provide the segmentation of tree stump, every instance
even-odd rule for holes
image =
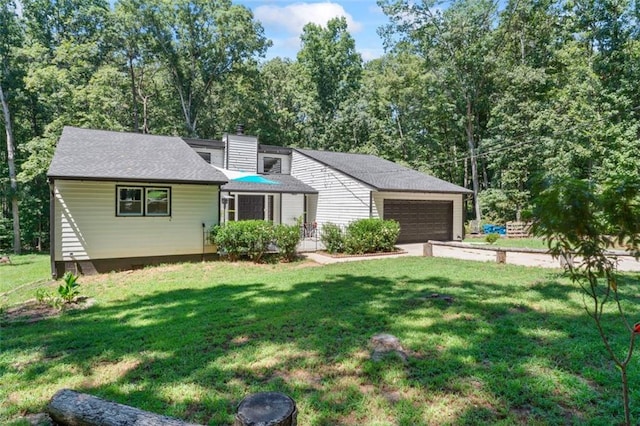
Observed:
[[[507,254],[506,251],[501,250],[497,250],[496,253],[496,259],[497,263],[501,263],[502,264],[506,263]]]
[[[50,417],[56,424],[64,426],[120,426],[124,425],[139,426],[161,425],[166,426],[198,426],[177,419],[152,413],[129,406],[105,400],[86,394],[67,389],[59,391],[52,397],[47,410]]]
[[[261,392],[249,396],[242,400],[238,407],[237,413],[235,419],[234,426],[297,426],[297,411],[295,402],[291,398],[284,394],[277,392]]]
[[[423,244],[423,256],[426,257],[433,257],[433,246],[431,243],[427,242],[428,243]]]

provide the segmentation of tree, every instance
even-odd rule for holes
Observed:
[[[264,105],[264,112],[257,132],[263,142],[275,145],[279,144],[283,146],[298,146],[307,140],[307,128],[308,114],[313,101],[313,94],[305,86],[305,78],[303,74],[301,65],[297,62],[288,59],[274,58],[261,65],[259,70],[260,88],[260,96]]]
[[[312,23],[305,25],[301,38],[302,45],[298,55],[298,60],[310,82],[317,106],[315,144],[318,138],[322,137],[333,120],[337,119],[337,114],[343,102],[359,88],[362,69],[362,59],[355,49],[355,42],[348,31],[346,18],[341,17],[328,20],[325,28]]]
[[[481,211],[478,196],[481,188],[478,164],[478,155],[489,115],[489,101],[492,89],[491,72],[493,67],[492,58],[492,33],[496,18],[496,8],[494,3],[484,0],[469,0],[453,3],[445,10],[438,9],[433,1],[416,2],[405,0],[379,0],[379,4],[393,22],[383,30],[387,45],[394,46],[396,50],[408,49],[424,58],[428,70],[432,70],[439,78],[438,83],[443,93],[447,94],[464,134],[466,142],[471,170],[471,179],[474,195],[474,209],[476,221],[481,219]]]
[[[264,37],[261,25],[255,21],[250,11],[243,6],[233,5],[230,0],[205,1],[201,0],[182,0],[176,1],[154,0],[138,4],[138,12],[143,20],[142,31],[149,33],[150,50],[155,57],[169,73],[171,84],[179,101],[179,105],[184,122],[184,131],[190,136],[197,136],[198,123],[214,84],[220,82],[239,69],[241,64],[263,55],[270,42]]]
[[[2,109],[2,114],[6,137],[7,159],[11,192],[10,196],[11,202],[13,233],[13,251],[17,254],[21,254],[21,235],[18,196],[18,188],[15,157],[15,145],[11,114],[8,97],[5,93],[9,86],[14,58],[13,51],[20,42],[21,36],[21,29],[18,23],[15,5],[12,0],[1,0],[0,5],[0,105]]]
[[[625,313],[625,305],[620,293],[624,279],[616,273],[615,263],[606,251],[617,244],[624,246],[629,253],[640,259],[640,179],[636,168],[621,174],[612,174],[599,183],[589,179],[568,178],[546,180],[544,189],[536,200],[535,233],[546,238],[553,256],[567,258],[566,269],[572,281],[580,286],[587,297],[584,302],[586,312],[592,318],[608,354],[620,371],[621,377],[625,424],[631,426],[628,369],[634,350],[636,336],[640,331],[640,323],[633,324]],[[612,331],[612,325],[605,315],[613,313],[605,308],[612,298],[620,324],[628,337],[627,345],[615,344],[620,336]],[[575,264],[573,258],[581,259]]]

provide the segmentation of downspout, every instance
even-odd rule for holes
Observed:
[[[205,223],[202,223],[202,262],[205,262],[205,252],[206,236],[205,231],[206,233],[206,227]]]
[[[222,224],[222,218],[224,213],[222,204],[222,200],[221,187],[219,184],[218,189],[218,205],[219,215],[217,219],[217,224],[220,225]]]
[[[372,219],[373,217],[373,191],[370,191],[369,194],[369,219]]]
[[[49,228],[50,236],[50,259],[51,273],[53,278],[56,279],[58,278],[57,268],[55,262],[55,246],[56,248],[55,229],[55,184],[54,179],[50,178],[49,180],[50,198],[50,224]]]

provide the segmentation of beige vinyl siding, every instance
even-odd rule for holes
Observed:
[[[304,194],[281,194],[282,206],[282,213],[281,217],[282,223],[288,225],[292,225],[296,224],[296,221],[304,215]]]
[[[451,201],[453,201],[453,235],[454,239],[461,239],[463,235],[463,195],[450,193],[420,193],[398,192],[376,192],[374,195],[374,217],[382,217],[384,209],[384,199],[409,200]]]
[[[54,189],[55,197],[55,242],[54,255],[56,261],[118,258],[152,256],[195,254],[203,253],[203,222],[206,229],[218,222],[218,187],[206,185],[158,184],[147,184],[124,182],[103,182],[56,180]],[[166,187],[171,188],[171,217],[116,217],[116,185]]]
[[[318,191],[316,218],[309,217],[309,221],[316,220],[319,227],[328,222],[345,225],[357,219],[368,218],[370,213],[370,198],[371,188],[340,172],[294,151],[292,155],[292,169],[291,174],[298,179]]]
[[[225,168],[232,170],[253,173],[257,173],[258,145],[258,141],[255,137],[235,135],[226,135],[226,146],[227,164]]]

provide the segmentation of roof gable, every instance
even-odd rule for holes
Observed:
[[[132,133],[64,127],[48,172],[48,176],[54,178],[162,182],[179,183],[220,184],[228,181],[224,175],[209,165],[179,137],[160,136]]]
[[[304,149],[295,149],[299,153],[328,166],[380,191],[427,192],[452,193],[470,193],[473,191],[415,170],[410,169],[393,162],[368,154],[341,153],[326,151],[320,151]]]

